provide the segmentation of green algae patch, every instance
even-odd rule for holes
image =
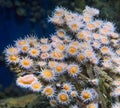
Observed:
[[[39,95],[33,94],[29,94],[31,95],[26,95],[21,97],[11,98],[0,100],[0,107],[11,108],[24,108],[32,103],[33,103],[37,100],[38,96]]]

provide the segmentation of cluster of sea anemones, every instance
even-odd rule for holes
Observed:
[[[6,60],[11,69],[17,72],[18,75],[20,75],[17,79],[17,85],[24,88],[27,88],[35,92],[40,92],[47,97],[50,101],[51,106],[64,106],[72,108],[84,108],[82,107],[91,108],[98,108],[101,101],[102,103],[104,98],[111,96],[115,98],[120,96],[120,81],[118,80],[113,81],[116,75],[120,74],[120,49],[119,45],[120,41],[119,34],[115,30],[115,26],[112,22],[99,20],[97,17],[99,14],[99,10],[97,9],[86,6],[82,14],[72,12],[62,7],[57,7],[54,11],[52,17],[49,17],[49,21],[55,24],[59,27],[53,35],[51,35],[51,38],[43,38],[39,39],[36,37],[31,35],[19,40],[15,41],[15,44],[7,47],[4,52],[5,52]],[[120,107],[119,103],[113,104],[113,108]],[[108,91],[108,95],[104,93],[105,90]],[[106,85],[101,85],[102,80]],[[110,75],[114,73],[114,76]],[[99,88],[102,86],[104,88]],[[102,107],[107,107],[106,105]]]

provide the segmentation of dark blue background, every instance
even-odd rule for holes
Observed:
[[[25,19],[21,17],[18,17],[18,20],[15,16],[15,12],[14,9],[7,10],[5,7],[1,7],[0,10],[0,54],[1,54],[7,45],[12,44],[13,44],[13,41],[22,37],[24,38],[25,35],[33,33],[33,28],[34,30],[34,32],[39,38],[43,36],[48,37],[49,37],[49,34],[52,34],[54,31],[54,27],[53,25],[48,23],[47,20],[48,16],[47,13],[43,14],[42,19],[46,23],[47,27],[48,28],[43,28],[38,21],[36,24],[35,22],[34,29],[31,25],[30,21],[26,17]],[[6,63],[1,63],[0,70],[0,85],[2,84],[4,88],[8,86],[13,82],[14,83],[15,81],[14,74],[8,70],[10,69],[4,64]],[[46,11],[47,12],[48,8],[49,9],[54,10],[54,8],[55,8],[53,4],[49,4],[51,3],[47,1],[49,0],[42,0],[42,1],[40,0],[42,5],[42,8],[46,10]]]

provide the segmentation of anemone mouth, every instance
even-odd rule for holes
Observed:
[[[70,46],[68,49],[68,53],[73,54],[73,55],[76,54],[77,50],[74,46]]]
[[[78,71],[78,67],[71,67],[69,70],[70,73],[72,74],[76,74]]]
[[[60,98],[61,101],[66,102],[68,99],[66,95],[65,94],[61,94],[59,98]]]
[[[108,53],[109,51],[110,50],[106,47],[102,47],[101,50],[102,53]]]
[[[96,108],[96,105],[94,104],[90,104],[86,107],[89,108]]]
[[[41,74],[41,75],[43,78],[44,79],[48,81],[54,80],[55,76],[54,72],[52,70],[48,69],[44,69]]]
[[[70,91],[71,90],[71,86],[67,84],[65,84],[64,86],[63,84],[63,89],[66,91]]]
[[[64,31],[63,32],[62,30],[58,32],[58,36],[63,37],[64,37],[65,34]]]
[[[42,52],[46,52],[50,50],[50,46],[46,45],[42,45],[40,49],[41,49]]]
[[[54,61],[49,61],[48,65],[50,68],[54,68],[55,67],[57,63]]]
[[[23,45],[26,44],[26,41],[22,40],[24,41],[19,41],[18,43],[19,45]]]
[[[37,78],[32,75],[26,75],[22,77],[19,77],[17,80],[17,84],[22,87],[28,87],[33,83],[38,80],[37,79]]]
[[[80,34],[79,32],[77,37],[79,38],[77,39],[84,39],[85,38],[84,34],[80,32]]]
[[[43,94],[44,94],[48,97],[53,97],[54,95],[54,89],[50,86],[46,86],[43,90]]]
[[[58,98],[59,102],[63,104],[67,104],[69,100],[69,98],[67,94],[65,93],[60,93],[58,96]]]
[[[89,23],[87,26],[88,29],[90,30],[94,30],[95,29],[95,25],[93,23]]]
[[[93,52],[89,50],[85,50],[87,51],[85,53],[87,57],[92,57],[93,56]]]
[[[52,71],[46,70],[44,72],[44,77],[45,75],[48,79],[49,78],[53,77],[53,75]]]
[[[85,60],[85,56],[82,54],[78,54],[77,58],[79,59],[77,60],[84,61]]]
[[[26,77],[22,77],[21,81],[25,84],[30,84],[35,81],[35,78],[32,76],[24,76]]]
[[[63,67],[61,66],[56,66],[55,70],[56,70],[57,73],[61,73],[63,71]]]
[[[42,84],[40,82],[36,81],[37,82],[33,82],[31,86],[31,89],[34,91],[40,91],[42,87]]]
[[[52,105],[53,107],[57,105],[57,101],[55,100],[50,100],[51,107]]]
[[[55,59],[59,59],[57,60],[62,59],[64,58],[64,57],[63,53],[59,51],[53,51],[51,54],[51,58]]]
[[[60,17],[61,16],[64,14],[60,11],[56,11],[55,14],[55,15]]]
[[[71,27],[72,30],[74,31],[78,30],[78,25],[76,24],[72,24]]]
[[[91,93],[85,92],[83,95],[84,100],[85,99],[89,99],[91,95],[89,94]]]
[[[57,46],[60,51],[64,51],[65,50],[65,46],[61,44],[60,44]]]
[[[86,22],[92,21],[91,20],[91,16],[90,15],[86,16],[88,15],[84,16],[83,20]]]
[[[40,59],[48,59],[49,58],[49,54],[46,52],[42,53],[41,53],[40,57],[42,58]]]
[[[8,51],[11,52],[15,52],[19,50],[16,48],[9,48]]]
[[[17,61],[18,60],[18,56],[16,55],[10,55],[9,59],[12,61]]]
[[[28,46],[23,46],[22,50],[23,48],[23,51],[28,51],[29,47],[28,49]]]
[[[31,62],[32,61],[24,60],[23,63],[24,66],[30,66]]]

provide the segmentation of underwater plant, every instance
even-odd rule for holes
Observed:
[[[13,71],[17,74],[16,84],[21,87],[31,91],[40,93],[48,98],[52,107],[63,108],[100,108],[98,107],[107,108],[119,108],[120,106],[119,100],[120,92],[120,49],[119,44],[120,42],[119,33],[116,32],[116,28],[114,23],[108,21],[104,21],[97,18],[100,12],[98,9],[97,9],[86,6],[86,7],[80,15],[80,13],[72,12],[62,7],[56,7],[51,17],[49,17],[48,21],[56,25],[56,32],[49,38],[43,38],[39,39],[32,35],[28,36],[23,39],[19,39],[15,41],[15,44],[7,47],[4,52],[6,57],[6,61],[12,71]]]

